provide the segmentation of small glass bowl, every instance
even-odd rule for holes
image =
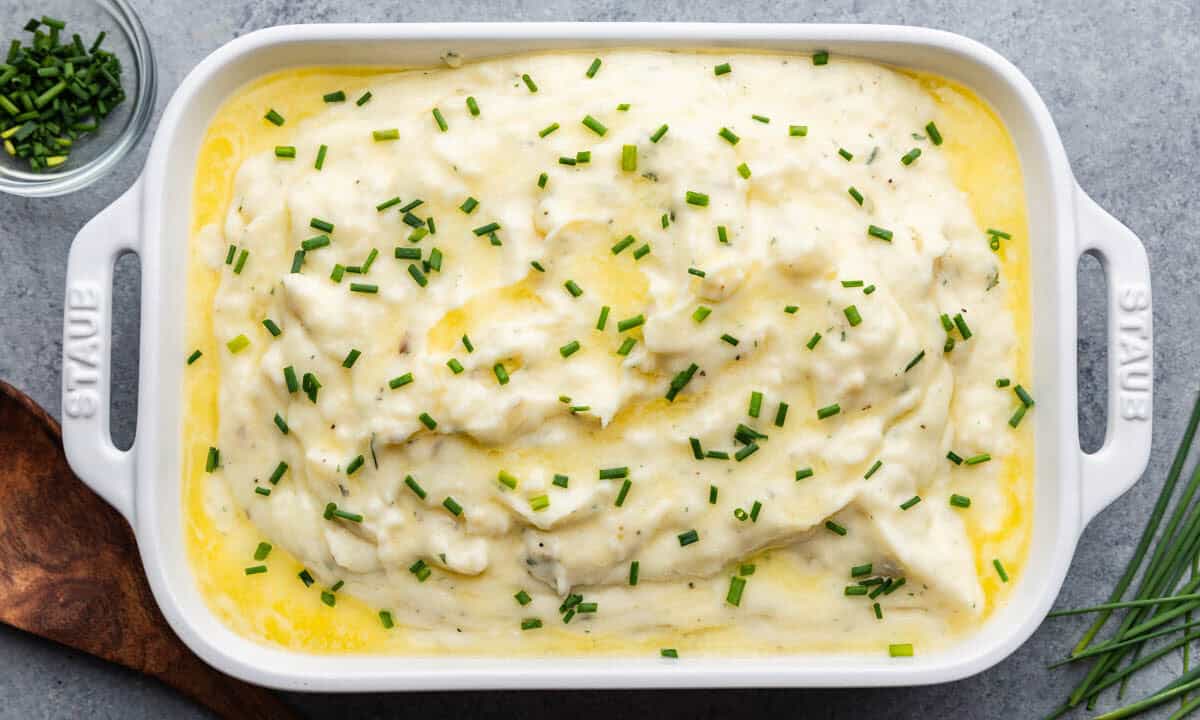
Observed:
[[[53,170],[31,171],[25,159],[11,156],[0,147],[0,192],[29,197],[48,197],[62,195],[84,188],[102,177],[134,148],[148,126],[154,108],[157,84],[155,64],[148,37],[142,23],[126,0],[6,0],[4,20],[0,21],[0,59],[2,63],[10,41],[19,38],[26,46],[33,36],[22,28],[28,19],[49,16],[66,22],[63,36],[68,43],[73,33],[79,33],[89,48],[99,31],[107,32],[102,48],[116,54],[122,65],[121,82],[127,98],[102,121],[98,130],[81,136],[73,147],[67,161]],[[7,115],[0,112],[0,129],[8,128]]]

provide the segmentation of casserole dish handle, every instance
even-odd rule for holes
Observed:
[[[1132,486],[1140,478],[1148,463],[1151,446],[1153,369],[1152,309],[1148,258],[1142,243],[1130,230],[1100,207],[1082,189],[1077,188],[1078,253],[1091,253],[1101,262],[1107,281],[1107,352],[1108,358],[1107,391],[1108,395],[1107,428],[1103,446],[1094,453],[1083,453],[1081,459],[1081,509],[1083,525]]]
[[[113,268],[117,259],[126,253],[139,251],[138,233],[141,186],[138,181],[119,198],[87,223],[77,234],[69,252],[64,310],[63,346],[62,425],[64,449],[71,467],[82,480],[133,524],[134,456],[136,445],[123,452],[112,443],[109,422]]]

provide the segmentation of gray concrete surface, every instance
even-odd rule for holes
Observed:
[[[818,3],[768,0],[545,0],[445,0],[439,3],[391,2],[387,0],[204,0],[133,0],[152,36],[161,78],[160,109],[191,67],[217,46],[250,30],[281,23],[337,21],[534,20],[649,20],[878,22],[926,25],[955,31],[987,43],[1018,64],[1049,104],[1079,182],[1097,201],[1137,232],[1149,248],[1154,273],[1157,377],[1155,458],[1144,482],[1093,521],[1082,540],[1059,604],[1101,601],[1130,554],[1163,477],[1200,378],[1197,268],[1200,264],[1197,182],[1200,177],[1200,88],[1195,69],[1200,57],[1200,4],[1183,1],[1124,2],[1120,0],[993,0],[969,3],[929,0],[890,4],[856,0],[824,0]],[[1037,717],[1054,706],[1077,676],[1070,671],[1045,672],[1046,663],[1061,656],[1084,625],[1084,620],[1049,621],[1014,656],[982,675],[953,684],[913,689],[816,691],[493,693],[337,696],[293,695],[288,698],[309,715],[376,718],[404,715],[421,718],[574,716],[786,717]],[[64,262],[75,231],[134,181],[150,138],[105,182],[72,196],[49,200],[0,199],[0,378],[13,382],[57,415]],[[0,626],[0,718],[199,718],[207,715],[155,682]],[[1093,261],[1080,270],[1081,431],[1086,448],[1099,446],[1104,432],[1103,284]],[[134,427],[137,269],[131,260],[119,272],[117,302],[129,311],[118,324],[115,341],[115,433],[128,442]],[[1176,655],[1132,684],[1133,696],[1158,687],[1177,672],[1182,659]],[[11,18],[0,22],[10,36],[17,30]]]

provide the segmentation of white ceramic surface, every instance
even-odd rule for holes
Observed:
[[[160,122],[144,173],[134,186],[81,230],[70,252],[66,291],[63,372],[63,427],[66,452],[75,472],[125,516],[135,530],[150,585],[165,616],[182,639],[211,665],[247,681],[283,688],[330,691],[593,687],[878,686],[946,682],[985,670],[1013,652],[1040,624],[1061,586],[1078,538],[1089,519],[1134,484],[1146,466],[1150,451],[1152,370],[1150,280],[1146,254],[1137,237],[1088,198],[1074,181],[1056,128],[1037,92],[1015,67],[987,47],[960,36],[922,28],[857,25],[637,24],[502,24],[315,25],[280,27],[251,33],[216,50],[182,82]],[[806,53],[821,49],[946,76],[973,88],[1003,118],[1019,150],[1026,185],[1032,249],[1033,379],[1036,456],[1035,506],[1031,552],[1007,602],[974,634],[945,650],[900,659],[879,655],[803,655],[665,659],[650,657],[565,658],[324,656],[287,651],[238,636],[208,611],[191,575],[184,545],[180,450],[186,285],[191,195],[197,150],[208,122],[221,102],[249,80],[284,68],[315,65],[435,66],[448,50],[468,60],[527,51],[618,46],[666,48],[744,48]],[[1076,264],[1085,251],[1099,256],[1108,278],[1108,431],[1104,447],[1092,454],[1081,453],[1078,438],[1076,385]],[[108,430],[112,267],[123,252],[137,252],[142,265],[141,336],[137,439],[128,452],[114,448]]]

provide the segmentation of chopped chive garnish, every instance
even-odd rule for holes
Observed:
[[[759,447],[756,442],[752,442],[744,446],[735,453],[734,457],[737,462],[741,462],[757,451]]]
[[[228,248],[225,260],[225,265],[231,265],[234,261],[235,256],[237,251],[237,246],[231,243]]]
[[[921,154],[921,150],[918,148],[914,148],[900,158],[901,163],[907,166],[912,164]]]
[[[421,260],[422,251],[418,248],[396,247],[394,251],[394,256],[396,259],[415,260]]]
[[[310,372],[303,373],[301,381],[301,386],[306,395],[312,403],[316,403],[319,390],[322,386],[314,374]]]
[[[474,235],[479,236],[487,235],[501,229],[500,223],[492,222],[473,229]]]
[[[862,206],[864,202],[864,198],[862,194],[855,187],[851,186],[848,190],[849,195],[853,198],[858,205]]]
[[[650,139],[652,143],[658,143],[665,135],[668,131],[670,127],[666,124],[662,124],[653,134],[650,135]]]
[[[876,289],[875,285],[871,284],[864,288],[862,292],[866,295],[871,295]]]
[[[669,386],[665,396],[667,400],[672,402],[678,394],[688,384],[700,367],[695,363],[691,363],[689,367],[674,376]]]
[[[694,528],[677,535],[678,540],[681,547],[689,545],[699,541],[699,534]]]
[[[461,339],[462,344],[468,353],[473,353],[474,347],[468,335],[464,334]]]
[[[548,174],[544,172],[539,175],[537,183],[538,187],[544,189],[548,181]]]
[[[973,335],[961,313],[959,313],[954,316],[953,321],[959,331],[961,336],[964,341],[968,339]]]
[[[283,369],[283,372],[286,386],[290,394],[293,393],[299,389],[299,385],[295,371],[293,366],[288,366]]]
[[[601,66],[601,59],[597,57],[594,59],[585,73],[586,77],[590,78],[594,78]]]
[[[991,460],[990,454],[986,453],[982,453],[968,458],[964,460],[964,464],[969,466],[983,463]]]
[[[829,418],[840,413],[841,409],[839,404],[835,403],[828,406],[823,407],[817,410],[817,417],[821,420]]]
[[[739,175],[744,179],[749,179],[751,176],[751,171],[747,163],[743,162],[736,168]]]
[[[323,95],[323,100],[327,103],[344,102],[346,99],[345,91],[339,90]]]
[[[534,81],[529,74],[524,74],[520,77],[530,92],[534,93],[538,92],[538,87]]]
[[[572,341],[564,345],[559,348],[560,355],[564,358],[568,358],[580,349],[580,343],[576,340],[572,340]]]
[[[740,137],[738,136],[726,127],[721,127],[718,133],[719,136],[724,139],[732,145],[736,145],[740,141]]]
[[[746,581],[743,577],[736,576],[731,577],[730,586],[726,598],[727,603],[736,607],[740,606],[740,601],[745,587]]]
[[[717,225],[717,235],[719,243],[723,244],[727,244],[729,243],[727,230],[726,226],[722,225]]]
[[[752,506],[749,516],[751,522],[757,522],[757,520],[762,508],[762,503],[756,500]]]
[[[509,381],[509,376],[505,368],[502,363],[496,363],[493,367],[494,374],[497,380],[500,385],[506,385]]]
[[[320,598],[322,603],[330,607],[336,607],[336,596],[333,592],[327,591],[321,591]]]
[[[638,315],[618,321],[617,327],[619,332],[625,332],[640,326],[644,324],[645,320],[644,315],[638,313]]]
[[[621,467],[605,468],[599,470],[598,478],[602,480],[609,479],[620,479],[627,478],[629,474],[629,469],[626,465]]]
[[[876,226],[872,224],[868,226],[868,235],[885,241],[891,242],[893,238],[893,232],[890,230]]]
[[[919,503],[921,500],[920,496],[914,495],[913,497],[907,500],[899,506],[901,510],[907,510]]]
[[[273,421],[282,434],[286,435],[289,434],[289,427],[284,418],[277,413],[274,416]]]
[[[456,516],[461,516],[463,510],[461,505],[451,497],[447,496],[443,501],[442,504],[450,513]]]
[[[401,199],[398,195],[375,206],[377,211],[381,212],[400,203]]]
[[[306,587],[311,587],[315,582],[308,570],[304,568],[298,575],[299,579],[303,582]]]
[[[709,450],[705,452],[705,457],[710,459],[729,460],[730,456],[728,452],[722,451],[713,450]]]
[[[822,66],[827,64],[829,59],[829,52],[824,50],[813,53],[812,57],[813,66]]]
[[[637,145],[633,144],[626,144],[622,146],[621,165],[622,171],[627,172],[636,172],[638,165]]]
[[[679,656],[677,650],[673,648],[661,648],[660,651],[660,656],[664,658],[677,659]]]
[[[352,368],[361,353],[358,349],[351,349],[342,363],[342,367],[347,369]]]
[[[701,305],[696,308],[692,315],[692,319],[697,323],[702,323],[712,312],[711,308]]]
[[[455,374],[460,374],[464,371],[464,367],[456,358],[452,358],[447,361],[446,366]]]
[[[624,503],[632,484],[631,480],[625,479],[615,500],[614,505],[617,507],[621,507]]]
[[[361,96],[356,100],[356,105],[361,107],[371,100],[372,94],[369,90]]]
[[[943,142],[943,137],[933,121],[931,121],[924,127],[929,138],[935,146],[940,146]]]
[[[294,159],[296,156],[296,148],[293,146],[275,146],[274,153],[276,157],[281,158]]]
[[[706,277],[706,273],[702,270],[694,267],[689,267],[687,271],[689,274],[697,277],[702,278]]]
[[[186,361],[186,365],[191,365],[202,356],[202,352],[198,349],[196,349],[189,355]]]
[[[519,481],[517,477],[505,470],[500,470],[498,473],[498,482],[508,488],[514,490],[518,487]]]
[[[410,264],[408,267],[408,272],[413,279],[419,286],[423,287],[427,286],[428,281],[427,277],[416,264]]]
[[[271,492],[272,492],[270,488],[260,486],[255,488],[255,493],[264,496],[270,496]]]
[[[528,605],[532,600],[531,596],[523,589],[516,593],[513,597],[517,601],[519,605],[524,606]]]
[[[990,236],[1003,239],[1011,239],[1011,234],[1007,232],[998,229],[988,228],[985,232]]]
[[[364,518],[361,514],[353,513],[340,509],[335,506],[329,514],[333,517],[346,520],[351,522],[362,523]],[[362,466],[362,456],[358,456],[351,464],[355,472]],[[348,474],[353,473],[348,466]]]
[[[240,352],[250,345],[249,339],[243,334],[238,335],[226,343],[227,347],[231,353],[236,354]]]
[[[553,485],[563,488],[567,488],[569,484],[569,477],[565,475],[559,474],[555,474],[552,481]]]
[[[285,122],[285,118],[273,109],[269,109],[264,118],[276,126],[282,126]]]
[[[789,136],[794,137],[805,137],[808,133],[808,127],[805,125],[789,125]]]
[[[441,132],[446,132],[448,129],[448,124],[439,108],[433,108],[432,114]]]
[[[709,195],[689,190],[685,192],[685,199],[687,204],[696,206],[705,207],[709,205]]]
[[[1025,407],[1032,407],[1035,403],[1035,402],[1031,395],[1025,390],[1022,385],[1018,384],[1014,388],[1015,393]]]
[[[616,109],[621,112],[626,112],[630,109],[631,105],[628,103],[622,103],[617,105]]]
[[[430,576],[432,571],[422,559],[419,559],[409,567],[409,572],[415,576],[419,582],[425,582]]]
[[[733,346],[737,346],[740,341],[735,337],[727,333],[721,335],[720,339],[728,344]]]
[[[714,66],[714,76],[720,76],[731,72],[731,65],[728,63],[724,63]]]
[[[206,472],[211,473],[219,467],[219,451],[217,448],[210,446],[207,452],[205,467]]]
[[[921,350],[907,365],[904,371],[907,372],[909,371],[919,363],[921,362],[925,355],[925,351]]]
[[[600,331],[605,330],[610,310],[609,306],[606,305],[601,308],[595,328]]]
[[[843,148],[839,148],[838,153],[840,156],[848,162],[852,161],[853,157],[853,154]]]
[[[365,461],[364,456],[360,454],[351,460],[346,469],[347,475],[352,475],[359,469],[362,467]]]
[[[426,412],[422,412],[418,417],[419,420],[427,429],[432,430],[436,429],[437,423],[433,417]]]
[[[409,372],[389,380],[388,384],[390,389],[397,389],[413,382],[414,378],[412,373]]]
[[[575,159],[577,164],[585,164],[590,162],[591,156],[591,151],[577,151]]]
[[[612,254],[616,255],[621,253],[625,249],[636,242],[636,238],[631,235],[627,235],[626,237],[614,244],[611,248]]]
[[[863,476],[864,479],[869,479],[881,468],[883,464],[881,460],[876,460],[873,464]]]
[[[522,631],[543,628],[542,620],[538,618],[529,618],[521,620],[520,627]]]
[[[844,587],[844,596],[865,596],[869,593],[868,587],[860,585],[850,585]]]
[[[971,501],[969,497],[957,494],[951,494],[949,501],[949,505],[960,508],[969,508],[971,504]]]
[[[621,356],[627,356],[635,345],[636,343],[636,339],[631,337],[626,337],[615,353]]]
[[[289,468],[287,462],[279,462],[269,478],[269,482],[273,485],[279,484],[278,483]]]
[[[946,458],[956,465],[960,465],[963,463],[963,459],[953,451],[949,451]]]
[[[695,459],[700,460],[704,459],[704,455],[700,440],[694,437],[689,437],[689,444]]]
[[[854,566],[850,570],[851,577],[860,577],[870,575],[873,568],[873,563],[867,563],[862,565]]]
[[[249,250],[245,249],[242,249],[238,257],[235,265],[233,269],[233,274],[241,274],[242,270],[243,270],[249,255]]]
[[[638,583],[639,567],[639,561],[633,560],[630,565],[628,584],[635,587]]]
[[[583,294],[583,290],[579,286],[574,280],[567,280],[563,285],[566,290],[572,297],[577,298]]]
[[[331,233],[334,229],[334,224],[322,219],[314,217],[310,219],[310,227],[325,233]]]
[[[764,124],[769,124],[770,120],[768,117],[756,114],[752,114],[752,119]]]
[[[551,134],[560,128],[560,123],[554,122],[544,128],[538,132],[539,138],[544,138]]]
[[[1027,406],[1020,404],[1009,419],[1008,423],[1012,428],[1017,428],[1022,420],[1027,410]]]
[[[331,242],[330,238],[326,235],[318,235],[302,241],[301,246],[306,253],[318,249],[329,246]]]
[[[798,469],[795,473],[795,481],[799,481],[813,476],[815,471],[810,467]]]
[[[598,135],[602,137],[607,133],[607,128],[600,122],[590,115],[586,115],[584,119],[581,122],[584,126],[591,130]]]
[[[953,323],[948,314],[943,313],[938,317],[944,330],[948,333],[953,331],[954,327]]]
[[[816,332],[809,340],[806,344],[806,347],[810,350],[816,349],[815,348],[822,338],[822,333]]]
[[[322,170],[328,149],[328,145],[322,144],[319,147],[314,164],[314,168],[317,170]]]
[[[995,558],[993,561],[993,565],[998,575],[1003,583],[1006,583],[1010,580],[1007,572],[999,558]]]
[[[363,283],[351,283],[349,291],[367,294],[378,294],[378,285]]]
[[[246,567],[244,571],[245,575],[253,575],[266,573],[268,569],[266,565],[258,565],[256,566]]]
[[[380,610],[378,614],[381,624],[386,629],[392,629],[394,626],[394,621],[391,612],[386,610]]]
[[[995,382],[995,386],[998,388],[1003,388],[1007,387],[1011,384],[1011,380],[1008,378],[998,378]]]
[[[827,520],[824,525],[829,530],[840,536],[845,536],[847,533],[847,529],[832,520]]]
[[[399,132],[397,128],[390,128],[388,129],[373,130],[372,136],[375,141],[386,141],[397,140],[399,137]]]
[[[760,416],[763,398],[763,394],[758,391],[752,391],[750,397],[748,409],[748,414],[750,417],[757,418]]]
[[[404,480],[406,486],[423,501],[426,497],[426,492],[411,475],[407,475]]]
[[[844,309],[844,314],[847,320],[852,327],[855,327],[861,324],[862,320],[861,316],[855,305],[852,304]]]

